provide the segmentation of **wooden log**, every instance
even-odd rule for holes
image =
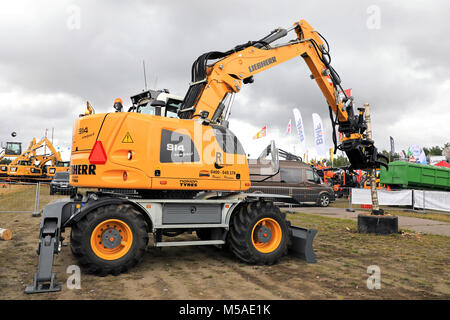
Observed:
[[[379,204],[376,187],[376,171],[377,170],[373,169],[369,171],[369,179],[371,187],[371,192],[372,206],[373,212],[378,212],[380,211]],[[372,129],[371,124],[370,107],[369,103],[365,103],[364,106],[364,114],[367,126],[366,134],[368,140],[372,140]]]
[[[7,229],[0,228],[0,239],[5,240],[9,240],[12,238],[12,234],[13,235],[11,230]]]

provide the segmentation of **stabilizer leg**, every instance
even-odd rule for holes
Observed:
[[[53,218],[43,221],[43,227],[41,227],[40,238],[37,252],[39,256],[39,261],[38,270],[34,277],[33,285],[28,285],[25,289],[25,293],[29,294],[34,293],[53,292],[61,290],[61,285],[55,282],[56,278],[56,274],[52,270],[54,254],[58,253],[59,233],[58,221]]]
[[[62,240],[61,235],[61,227],[73,213],[73,202],[69,199],[60,199],[44,207],[41,221],[37,253],[39,257],[39,261],[37,273],[34,275],[33,284],[29,285],[25,288],[25,293],[29,294],[34,293],[52,292],[61,290],[61,285],[56,282],[56,274],[52,271],[52,267],[54,258],[54,254],[58,254],[60,250],[60,244]]]

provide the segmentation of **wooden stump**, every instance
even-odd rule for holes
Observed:
[[[0,228],[0,239],[5,240],[10,240],[12,237],[12,231],[8,229],[4,229]]]

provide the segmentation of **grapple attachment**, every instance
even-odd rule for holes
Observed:
[[[382,154],[378,153],[377,149],[374,145],[373,140],[354,139],[350,139],[342,142],[340,149],[345,152],[349,160],[351,165],[351,169],[356,170],[360,169],[361,170],[379,169],[383,165],[388,171],[388,158]]]

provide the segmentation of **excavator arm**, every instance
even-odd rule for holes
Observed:
[[[36,151],[37,147],[36,140],[34,137],[33,139],[30,143],[29,147],[21,154],[10,163],[10,166],[18,164],[19,162],[24,160],[26,161],[30,160],[30,158],[36,155]]]
[[[34,137],[26,151],[25,151],[19,156],[10,163],[10,165],[16,165],[19,161],[23,160],[27,160],[36,159],[42,162],[44,159],[46,163],[51,160],[56,163],[56,161],[62,161],[61,155],[56,150],[50,141],[46,138],[44,138],[37,143]],[[51,154],[49,155],[37,156],[35,151],[44,146],[44,145],[49,148]]]
[[[364,133],[367,127],[364,117],[364,109],[359,109],[359,115],[354,115],[353,104],[353,98],[347,96],[341,86],[340,77],[330,64],[331,60],[328,45],[325,39],[304,20],[297,22],[289,30],[278,28],[260,40],[246,43],[226,52],[211,52],[201,55],[194,63],[192,67],[192,81],[179,112],[180,118],[189,119],[200,117],[214,123],[225,124],[230,112],[235,93],[240,91],[243,84],[252,83],[254,75],[296,57],[302,57],[311,71],[311,77],[316,81],[328,104],[333,125],[333,140],[336,148],[346,152],[353,169],[365,169],[378,168],[388,162],[383,155],[379,154],[372,141],[365,138]],[[285,36],[294,29],[297,38],[286,43],[270,47],[271,43]],[[343,142],[338,147],[336,141],[335,125],[343,135]],[[219,60],[212,63],[207,63],[213,60]]]

